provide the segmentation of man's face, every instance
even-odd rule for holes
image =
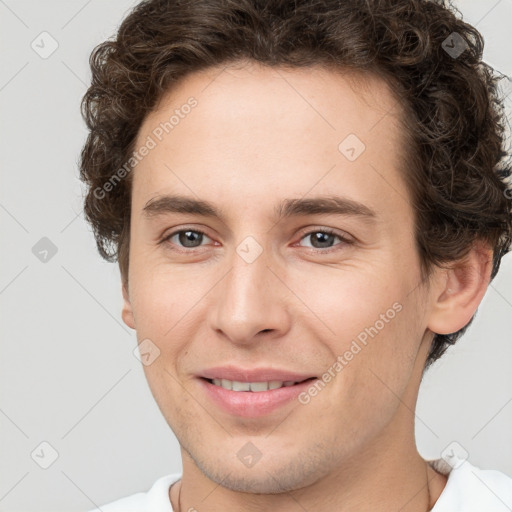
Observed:
[[[133,171],[129,282],[123,319],[137,330],[138,341],[151,340],[161,353],[144,371],[156,401],[187,455],[209,479],[235,490],[268,493],[300,487],[334,471],[352,457],[373,456],[372,450],[391,448],[400,434],[412,430],[414,401],[427,351],[429,296],[421,282],[419,258],[415,247],[413,209],[399,169],[401,144],[398,106],[384,82],[372,78],[365,87],[331,71],[273,69],[253,65],[243,68],[219,68],[190,75],[159,104],[142,125],[135,148],[151,148]],[[209,369],[222,366],[290,371],[314,380],[300,386],[262,392],[255,406],[254,391],[223,391],[201,378]],[[278,217],[277,207],[287,200],[313,200],[328,196],[361,204],[368,212],[329,213],[303,208]],[[221,212],[223,218],[168,210],[158,201],[168,194],[208,202]]]

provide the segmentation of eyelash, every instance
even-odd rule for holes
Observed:
[[[316,253],[329,253],[338,250],[337,245],[350,245],[354,243],[353,241],[343,236],[329,228],[324,228],[320,229],[314,229],[303,234],[300,239],[301,240],[315,233],[321,233],[335,236],[339,239],[341,243],[324,249],[309,247],[306,248]],[[198,229],[190,229],[187,228],[175,231],[164,237],[160,242],[161,243],[169,242],[169,245],[176,245],[170,243],[169,240],[175,235],[186,232],[193,232],[210,238],[205,232]],[[190,253],[202,246],[191,248],[179,248],[177,249],[173,247],[172,250],[183,253]]]

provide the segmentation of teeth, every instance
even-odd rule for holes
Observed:
[[[237,391],[250,391],[250,383],[246,382],[241,382],[233,381],[232,384],[232,390]]]
[[[267,391],[268,389],[268,383],[266,382],[255,382],[253,383],[249,383],[250,389],[250,390],[254,392]],[[235,389],[234,385],[232,389]]]
[[[285,381],[253,382],[249,382],[231,381],[227,379],[213,379],[213,384],[220,386],[228,390],[239,391],[245,391],[260,392],[269,390],[278,389],[284,386],[291,386],[297,383],[294,381]]]

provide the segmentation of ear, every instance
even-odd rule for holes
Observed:
[[[127,288],[127,283],[123,282],[122,285],[123,304],[122,313],[122,318],[125,324],[131,328],[135,330],[135,322],[132,308]]]
[[[451,334],[464,327],[470,321],[484,296],[490,281],[490,276],[492,269],[492,260],[493,254],[491,249],[481,241],[477,241],[467,256],[453,264],[452,268],[446,270],[446,278],[441,286],[437,290],[434,304],[432,308],[427,327],[433,332],[439,334]]]

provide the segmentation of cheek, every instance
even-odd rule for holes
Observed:
[[[370,328],[373,332],[376,323],[379,332],[389,325],[384,323],[380,316],[384,314],[384,321],[391,322],[397,315],[393,305],[402,299],[400,282],[389,277],[391,272],[386,272],[366,266],[354,264],[343,268],[328,269],[321,267],[309,272],[306,279],[301,275],[290,276],[290,288],[297,291],[297,296],[305,298],[304,302],[310,311],[322,321],[318,328],[325,327],[326,339],[331,340],[330,344],[337,350],[341,350],[355,338],[359,337],[364,341],[365,332]],[[383,277],[387,275],[387,282]]]
[[[407,383],[414,365],[414,360],[419,346],[421,330],[416,317],[419,310],[407,285],[393,270],[364,275],[353,272],[344,272],[326,288],[313,279],[309,281],[309,287],[307,291],[308,305],[322,321],[316,328],[316,333],[323,332],[322,341],[328,348],[331,360],[329,368],[335,375],[337,393],[350,401],[372,404],[377,407],[384,403],[395,404],[396,400],[390,389],[398,393],[402,391]]]
[[[195,281],[191,275],[189,279],[184,280],[175,269],[167,269],[145,264],[140,266],[138,271],[134,272],[131,290],[132,294],[132,305],[136,320],[136,325],[139,338],[153,336],[162,341],[172,338],[175,330],[181,327],[181,321],[186,320],[187,314],[197,300],[196,296],[199,291],[195,291],[196,286],[189,285]]]
[[[415,367],[416,359],[421,339],[421,334],[416,317],[416,304],[409,302],[401,302],[398,308],[391,308],[384,317],[388,319],[387,323],[381,318],[352,338],[351,345],[344,354],[344,360],[352,358],[343,369],[345,382],[341,385],[349,390],[349,394],[356,403],[366,403],[366,407],[360,410],[361,414],[371,416],[371,411],[381,410],[383,415],[390,414],[399,404],[397,397],[402,397],[407,387]],[[359,345],[360,349],[353,349],[354,345]],[[350,355],[355,351],[356,355]]]
[[[176,386],[175,378],[182,379],[183,364],[188,355],[190,342],[197,336],[197,328],[201,323],[197,317],[201,299],[209,288],[203,271],[203,276],[195,275],[187,268],[181,272],[174,267],[141,266],[133,276],[132,289],[133,293],[132,304],[136,321],[137,336],[140,344],[144,339],[148,339],[158,347],[159,355],[151,364],[143,368],[153,393],[157,395],[161,393],[169,394]]]

